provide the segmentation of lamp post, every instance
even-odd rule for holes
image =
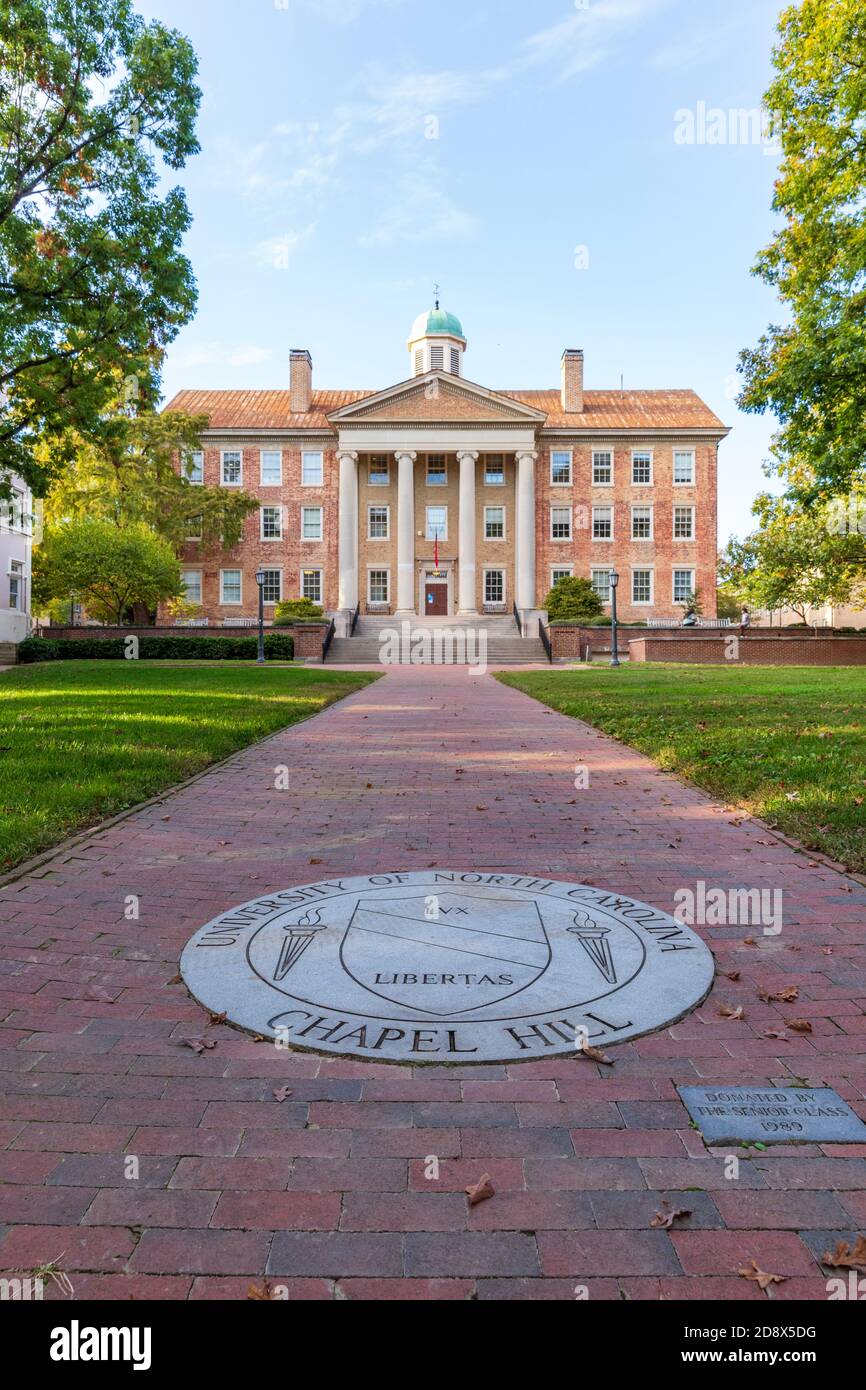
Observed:
[[[612,651],[611,666],[619,668],[620,664],[618,652],[617,609],[617,592],[620,575],[615,568],[610,573],[610,581],[612,616]]]
[[[258,653],[257,664],[261,665],[265,664],[264,633],[264,605],[263,588],[266,576],[264,570],[258,570],[255,575],[255,579],[258,586]]]

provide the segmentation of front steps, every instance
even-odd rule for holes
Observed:
[[[17,648],[16,644],[9,642],[0,642],[0,665],[13,665],[17,663]]]
[[[488,665],[504,665],[548,662],[541,638],[522,639],[512,618],[500,617],[478,620],[445,620],[417,619],[405,622],[394,617],[384,618],[365,617],[359,621],[355,637],[333,639],[327,658],[327,664],[357,664],[478,665],[482,660]],[[395,633],[399,636],[399,643],[392,640]]]

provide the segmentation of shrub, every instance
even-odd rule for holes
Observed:
[[[547,596],[545,604],[551,622],[566,620],[585,622],[602,614],[604,606],[588,579],[572,576],[567,576],[559,579]]]
[[[282,601],[275,606],[273,622],[274,626],[290,626],[296,622],[323,620],[324,616],[324,610],[312,601],[306,598]]]
[[[258,652],[258,638],[249,636],[204,638],[155,636],[139,638],[138,656],[143,660],[205,661],[256,660]],[[79,639],[28,639],[18,647],[19,661],[26,663],[60,660],[121,660],[126,656],[128,639],[83,638]],[[283,633],[265,633],[265,655],[267,659],[286,661],[293,660],[294,644],[291,635]]]
[[[23,664],[30,664],[58,660],[60,655],[59,649],[60,645],[59,641],[37,638],[28,638],[19,644],[17,650],[18,661]]]

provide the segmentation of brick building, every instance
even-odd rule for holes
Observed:
[[[466,340],[460,321],[437,306],[417,319],[408,343],[412,376],[382,391],[314,391],[312,359],[305,349],[291,352],[289,390],[183,391],[166,408],[210,417],[200,451],[187,464],[193,479],[255,493],[261,507],[247,519],[243,541],[233,550],[207,555],[192,541],[183,556],[188,595],[213,623],[257,612],[256,570],[265,570],[266,614],[279,599],[306,595],[334,613],[425,615],[440,618],[539,611],[554,580],[564,573],[586,576],[608,604],[610,570],[620,571],[619,606],[622,619],[675,617],[689,594],[699,591],[706,615],[715,614],[718,446],[729,430],[692,391],[585,391],[583,351],[568,349],[562,356],[560,387],[547,390],[492,390],[465,379]]]

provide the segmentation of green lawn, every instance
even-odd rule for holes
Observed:
[[[762,668],[641,665],[612,671],[609,667],[521,674],[501,674],[498,678],[560,711],[594,725],[651,757],[662,767],[694,781],[724,801],[749,810],[814,849],[821,850],[858,871],[866,870],[866,668]]]
[[[313,714],[377,677],[369,674],[286,667],[259,667],[238,663],[196,665],[135,662],[77,661],[20,667],[0,675],[0,871],[4,871],[80,829],[135,805],[266,735]]]

